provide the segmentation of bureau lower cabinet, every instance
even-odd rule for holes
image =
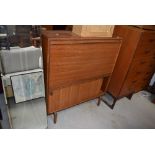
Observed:
[[[89,100],[100,97],[105,91],[109,82],[110,77],[115,65],[121,44],[121,38],[82,38],[71,32],[63,31],[45,31],[42,35],[43,58],[45,87],[45,92],[47,107],[48,114],[54,114],[54,123],[56,123],[57,113],[59,111]]]
[[[114,34],[115,38],[117,36],[122,37],[123,41],[122,40],[122,44],[116,64],[108,87],[106,91],[114,97],[114,101],[112,105],[109,106],[113,108],[117,99],[118,99],[125,96],[129,98],[131,98],[132,94],[142,90],[146,88],[149,84],[151,78],[155,71],[155,31],[147,30],[131,26],[115,26]]]

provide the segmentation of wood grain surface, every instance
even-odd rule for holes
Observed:
[[[151,78],[155,71],[155,31],[145,30],[138,28],[130,26],[116,26],[114,32],[114,37],[118,36],[123,38],[122,46],[116,63],[115,68],[110,81],[108,88],[108,92],[110,92],[114,97],[119,98],[125,96],[127,96],[132,93],[135,92],[135,93],[146,88],[148,85]]]
[[[106,91],[107,85],[114,68],[117,58],[121,44],[121,38],[109,38],[93,37],[95,38],[80,37],[73,33],[64,31],[46,31],[43,35],[42,39],[43,47],[44,72],[46,95],[47,109],[48,113],[52,113],[72,106],[91,99],[98,97]]]

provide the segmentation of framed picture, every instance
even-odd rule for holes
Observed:
[[[22,74],[9,77],[11,78],[11,79],[13,91],[15,99],[15,102],[18,103],[37,98],[44,97],[45,95],[44,89],[43,72],[39,71],[41,72],[37,72]]]

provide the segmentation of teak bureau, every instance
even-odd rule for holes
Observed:
[[[56,124],[57,112],[70,107],[85,101],[99,97],[105,92],[110,78],[114,68],[121,44],[121,38],[83,38],[78,36],[71,32],[63,31],[45,31],[42,36],[43,57],[44,67],[45,88],[45,92],[47,107],[48,114],[54,113],[54,121]]]
[[[122,44],[116,64],[110,81],[107,89],[108,93],[112,95],[114,99],[114,101],[112,105],[108,105],[112,108],[114,107],[116,101],[120,98],[125,96],[129,98],[131,98],[133,93],[135,93],[141,90],[146,89],[149,84],[151,78],[155,71],[155,31],[147,30],[143,30],[143,29],[131,26],[115,26],[114,33],[114,37],[118,37],[116,36],[122,37]]]

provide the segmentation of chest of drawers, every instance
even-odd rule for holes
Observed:
[[[91,99],[98,97],[105,92],[110,78],[113,71],[118,54],[121,44],[121,39],[117,38],[83,38],[78,36],[73,33],[65,31],[45,31],[42,37],[43,55],[44,66],[45,88],[47,107],[48,114],[53,113],[55,117],[54,122],[56,122],[56,112],[68,108],[72,106]]]
[[[112,106],[111,105],[112,109],[117,99],[126,96],[131,98],[132,94],[144,89],[147,87],[152,76],[155,71],[155,31],[147,30],[145,30],[138,28],[130,26],[116,26],[114,32],[114,37],[118,36],[123,38],[122,46],[117,60],[115,68],[110,81],[109,84],[107,91],[114,97],[114,102]]]

